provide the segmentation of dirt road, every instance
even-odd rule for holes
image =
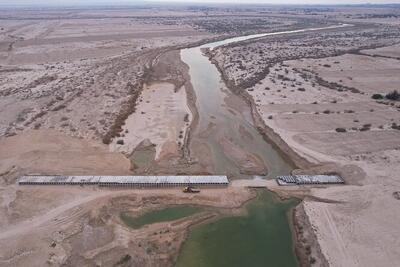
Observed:
[[[97,199],[107,196],[114,195],[118,195],[122,193],[128,193],[119,191],[118,192],[112,191],[106,191],[104,192],[96,192],[89,196],[79,198],[71,202],[68,202],[53,209],[44,214],[11,226],[1,230],[0,235],[0,239],[5,239],[17,235],[23,234],[45,225],[48,226],[49,222],[53,221],[57,223],[57,218],[64,213],[78,207],[82,206],[82,205]],[[83,213],[84,208],[72,210],[72,214],[70,214],[64,218],[68,218],[72,221],[71,217],[75,217],[76,213]]]

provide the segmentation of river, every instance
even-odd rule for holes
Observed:
[[[290,173],[292,167],[272,145],[266,141],[253,125],[250,107],[242,98],[233,94],[224,83],[218,70],[202,52],[203,48],[213,49],[218,46],[246,40],[275,35],[346,27],[350,25],[343,24],[335,26],[242,36],[210,43],[200,46],[181,50],[181,59],[188,65],[192,84],[197,98],[196,105],[199,115],[199,123],[192,133],[191,147],[195,143],[202,143],[210,148],[215,173],[228,175],[232,178],[252,178],[257,175],[244,174],[237,161],[228,153],[221,140],[227,140],[228,145],[236,146],[235,151],[242,151],[241,155],[250,154],[261,160],[268,170],[268,174],[261,176],[266,179]],[[258,198],[247,206],[247,215],[236,217],[225,217],[214,222],[196,227],[190,234],[182,249],[176,266],[297,266],[294,250],[290,224],[290,210],[298,203],[294,200],[281,201],[270,192],[265,191],[260,193]]]
[[[191,144],[198,142],[208,146],[211,151],[212,162],[214,163],[214,174],[228,175],[232,178],[251,178],[255,175],[244,174],[235,157],[227,153],[227,146],[233,146],[234,150],[232,154],[253,155],[256,159],[260,159],[269,172],[264,178],[273,178],[279,175],[289,174],[292,167],[272,145],[265,141],[264,137],[257,131],[254,126],[250,108],[241,97],[234,95],[227,87],[222,80],[218,70],[203,53],[201,50],[206,48],[213,49],[219,46],[247,40],[257,38],[275,35],[280,35],[345,27],[351,26],[347,24],[341,24],[320,28],[313,28],[279,32],[255,34],[231,38],[220,41],[208,43],[200,46],[181,50],[181,58],[189,67],[189,73],[194,90],[197,98],[196,105],[199,115],[199,123],[192,135],[193,142]]]
[[[231,93],[222,80],[218,70],[201,51],[202,48],[211,47],[221,43],[221,42],[211,43],[198,47],[181,50],[181,59],[190,67],[189,72],[194,90],[197,98],[196,105],[199,115],[199,123],[192,133],[192,144],[196,142],[206,145],[211,151],[212,162],[214,163],[214,173],[228,175],[232,178],[249,178],[248,175],[243,174],[237,163],[230,157],[226,153],[226,149],[221,144],[221,140],[228,140],[229,144],[235,144],[236,150],[240,150],[253,155],[262,160],[263,164],[268,168],[268,175],[272,177],[277,174],[288,174],[290,167],[270,144],[269,145],[253,126],[250,107],[239,97]],[[227,100],[233,103],[240,109],[228,105]],[[243,132],[247,132],[250,138],[243,138]]]

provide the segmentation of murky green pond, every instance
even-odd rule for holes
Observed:
[[[299,203],[294,199],[282,201],[272,192],[264,191],[260,191],[257,199],[249,203],[246,207],[248,213],[246,216],[230,217],[225,217],[214,222],[196,227],[190,234],[187,240],[184,244],[176,265],[178,267],[232,267],[236,266],[240,267],[244,266],[249,267],[257,266],[286,267],[297,266],[296,258],[293,249],[293,241],[289,220],[291,209]]]
[[[143,215],[136,217],[131,216],[128,212],[122,212],[120,215],[121,220],[128,226],[132,228],[137,229],[145,225],[159,222],[172,221],[186,217],[190,216],[202,210],[202,208],[193,206],[180,205],[180,206],[169,207],[164,209],[151,211],[143,214]]]

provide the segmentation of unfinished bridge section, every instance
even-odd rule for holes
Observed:
[[[93,185],[114,187],[118,186],[135,187],[171,187],[194,186],[227,186],[229,183],[227,176],[22,176],[18,181],[18,185]]]

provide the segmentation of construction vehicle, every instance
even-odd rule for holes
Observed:
[[[188,186],[184,188],[183,191],[185,193],[198,193],[201,191],[198,189],[194,188],[190,186]]]

